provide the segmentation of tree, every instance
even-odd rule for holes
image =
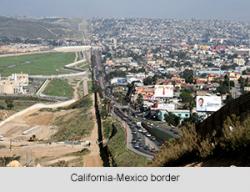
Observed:
[[[8,109],[10,110],[14,108],[14,105],[13,100],[9,99],[6,99],[5,102],[7,106]]]
[[[169,113],[165,115],[165,116],[166,123],[167,121],[170,125],[177,126],[180,124],[180,119],[181,121],[180,117],[177,116],[172,113]]]
[[[226,76],[225,74],[223,84],[224,85],[228,87],[230,86],[230,80],[227,74]]]
[[[241,87],[241,89],[245,89],[243,88],[249,85],[248,81],[249,83],[249,79],[248,78],[244,79],[245,78],[241,77],[240,76],[239,83]]]
[[[131,97],[132,95],[135,91],[135,84],[133,81],[130,85],[130,83],[127,85],[128,89],[127,93],[125,97],[125,101],[128,102],[129,102],[131,101]]]
[[[184,78],[186,82],[187,83],[188,83],[192,84],[194,80],[194,77],[193,72],[194,74],[193,70],[185,69],[187,70],[184,70],[182,74],[182,78]]]
[[[194,99],[192,93],[192,92],[193,91],[189,90],[186,89],[182,91],[180,95],[180,97],[183,103],[186,104],[190,111],[191,109],[192,111],[192,107],[193,109],[195,102],[194,104]]]
[[[126,72],[124,71],[117,70],[110,72],[107,76],[107,80],[109,80],[116,77],[126,77]]]
[[[189,90],[186,89],[182,91],[180,95],[180,97],[183,103],[190,103],[193,99],[192,94],[193,93]]]
[[[217,92],[218,92],[222,95],[226,94],[227,92],[228,94],[228,87],[224,85],[223,85],[221,82],[219,87],[217,87]]]
[[[144,103],[144,99],[142,94],[139,94],[136,100],[136,108],[141,110],[143,107]]]
[[[220,85],[217,89],[217,93],[218,92],[221,94],[225,94],[230,92],[230,88],[235,86],[235,85],[234,81],[230,81],[229,77],[227,76],[229,75],[225,75],[224,77],[224,81],[222,81],[221,80]]]
[[[187,123],[191,123],[196,124],[200,122],[200,119],[197,113],[192,113],[194,114],[191,114],[190,118],[185,120],[184,120],[183,124],[186,125]]]
[[[106,105],[104,105],[103,107],[102,105],[101,113],[101,117],[104,119],[106,119],[108,115],[108,112],[106,108]]]
[[[150,85],[154,85],[155,83],[154,79],[153,78],[149,76],[150,77],[145,78],[143,81],[144,85],[147,85],[145,86]]]
[[[230,94],[231,95],[227,95],[225,102],[226,104],[232,101],[233,99],[232,95]]]

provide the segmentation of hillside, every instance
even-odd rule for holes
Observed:
[[[179,139],[166,142],[158,153],[150,166],[214,166],[229,166],[233,165],[238,166],[250,166],[250,93],[248,93],[235,100],[233,100],[200,124],[196,125],[192,124],[188,124],[182,127],[182,137]]]
[[[55,18],[35,19],[13,18],[0,16],[0,38],[7,38],[11,39],[15,38],[34,39],[40,38],[45,39],[50,39],[73,38],[77,38],[75,39],[81,38],[82,34],[86,27],[86,22],[82,19],[77,19]]]

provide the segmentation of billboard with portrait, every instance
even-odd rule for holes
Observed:
[[[214,112],[219,110],[222,106],[222,101],[221,97],[217,96],[197,96],[196,101],[196,110],[199,112]]]
[[[173,98],[174,96],[174,86],[172,85],[156,85],[155,88],[155,92],[154,97],[157,98]]]

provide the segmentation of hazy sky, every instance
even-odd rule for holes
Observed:
[[[43,16],[53,16],[76,17],[135,17],[178,18],[186,18],[209,19],[215,18],[218,19],[243,20],[250,20],[250,0],[0,0],[0,15],[15,16],[34,16],[38,17]]]

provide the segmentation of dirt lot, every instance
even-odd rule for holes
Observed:
[[[32,111],[30,112],[25,114],[25,115],[18,117],[14,120],[7,123],[1,127],[0,134],[7,138],[14,140],[20,138],[24,138],[24,140],[27,140],[30,136],[35,135],[40,140],[47,140],[54,132],[55,131],[53,126],[50,125],[52,125],[55,118],[59,116],[63,115],[67,112],[36,112]]]
[[[49,111],[37,112],[33,111],[15,119],[15,120],[9,122],[2,126],[0,130],[0,134],[4,137],[4,141],[0,142],[1,146],[2,145],[6,147],[0,149],[0,156],[12,156],[14,155],[21,156],[20,160],[22,165],[36,166],[38,164],[42,166],[52,166],[60,161],[66,161],[68,166],[100,166],[103,164],[97,160],[99,156],[99,148],[96,148],[95,144],[92,145],[96,140],[97,136],[97,130],[95,134],[94,130],[89,138],[83,138],[87,141],[91,141],[90,152],[91,156],[87,156],[88,152],[80,153],[85,147],[81,145],[66,144],[63,142],[59,142],[50,144],[44,141],[49,140],[51,136],[55,134],[58,129],[57,127],[53,126],[55,119],[62,116],[71,114],[73,112],[69,110],[70,111],[47,112]],[[28,140],[32,135],[36,135],[36,138],[43,141],[32,142],[28,142]],[[87,155],[86,159],[85,159],[84,155]],[[11,149],[9,148],[11,143]]]
[[[85,139],[88,140],[92,142],[92,145],[90,147],[90,153],[84,157],[84,167],[100,167],[104,164],[103,163],[100,157],[99,151],[99,147],[96,141],[97,141],[98,135],[98,128],[96,123],[94,124],[94,128],[90,137]],[[94,107],[90,110],[92,111],[92,115],[95,116],[95,112]],[[94,97],[93,100],[94,102]]]
[[[35,166],[39,165],[44,166],[68,166],[72,167],[76,166],[80,167],[84,166],[91,167],[100,167],[103,165],[99,154],[99,148],[96,143],[98,135],[97,134],[97,127],[95,122],[95,112],[93,106],[87,109],[89,116],[85,116],[89,121],[93,120],[93,124],[90,130],[92,130],[90,135],[82,138],[82,141],[88,141],[92,144],[88,147],[79,144],[75,144],[64,142],[55,142],[50,138],[61,128],[56,126],[55,123],[59,119],[63,117],[64,122],[69,121],[74,113],[79,113],[79,109],[71,110],[73,109],[65,110],[55,110],[56,106],[64,107],[59,104],[52,105],[48,105],[49,109],[42,105],[42,111],[40,105],[25,111],[18,115],[8,121],[4,122],[0,128],[0,134],[4,137],[3,141],[0,141],[0,157],[9,156],[14,156],[12,155],[20,156],[20,163],[24,166]],[[75,85],[74,98],[74,102],[79,99],[80,95],[78,92],[79,91],[80,81],[77,80],[70,82]],[[34,134],[37,140],[34,142],[27,142]],[[74,122],[68,124],[72,127]],[[64,106],[70,105],[70,102]],[[86,123],[90,126],[92,124]]]

